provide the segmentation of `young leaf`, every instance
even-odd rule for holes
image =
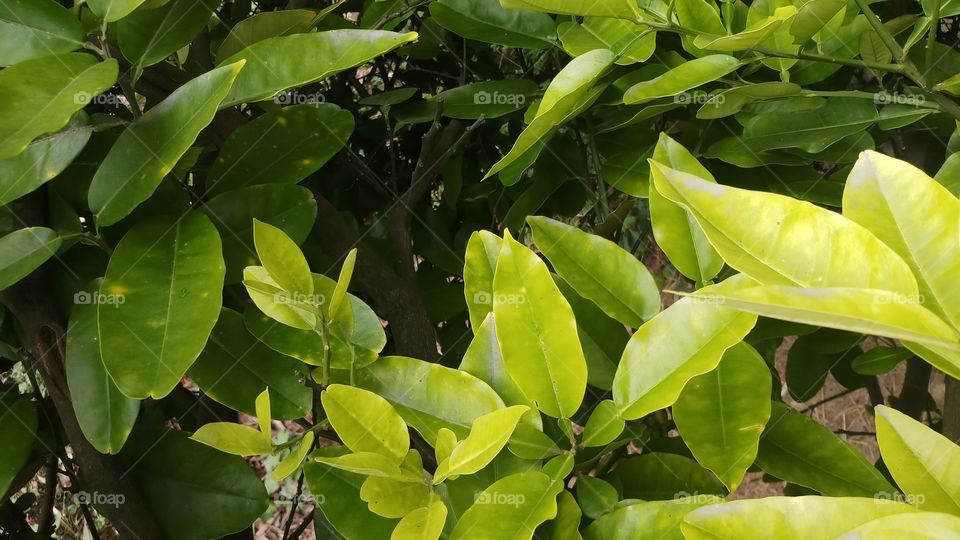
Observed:
[[[183,47],[188,45],[207,24],[219,4],[219,0],[169,0],[159,8],[138,10],[122,19],[117,26],[117,40],[123,55],[140,69],[160,62]]]
[[[271,399],[268,387],[256,397],[255,405],[256,416],[262,437],[269,443],[272,439],[272,422]]]
[[[673,416],[683,440],[700,463],[714,472],[732,493],[736,491],[757,453],[760,436],[770,415],[771,375],[762,357],[746,343],[739,343],[726,351],[716,369],[690,380],[681,393],[673,407]]]
[[[235,63],[206,73],[188,82],[127,127],[100,165],[90,185],[88,201],[97,223],[101,227],[114,224],[151,196],[161,181],[173,168],[194,142],[201,130],[211,122],[218,106],[243,66],[243,63]]]
[[[562,483],[551,479],[548,475],[541,472],[523,472],[508,476],[499,480],[488,487],[475,498],[475,503],[460,517],[450,536],[451,540],[459,540],[481,538],[507,538],[530,539],[538,525],[554,517],[557,511],[556,496],[564,488]]]
[[[947,438],[896,410],[881,405],[876,408],[876,422],[877,438],[884,463],[899,486],[907,496],[907,500],[915,503],[921,510],[960,514],[960,448]]]
[[[314,292],[314,282],[307,262],[299,247],[283,231],[278,228],[255,219],[253,230],[254,242],[258,256],[270,277],[284,290],[293,293],[308,295]]]
[[[740,65],[740,61],[734,57],[718,54],[690,60],[651,80],[640,82],[627,89],[623,98],[625,104],[638,104],[662,97],[669,97],[713,81],[737,69]]]
[[[445,428],[440,428],[437,434],[437,438],[435,446],[435,457],[438,464],[448,459],[456,446],[458,442],[457,438],[453,431]]]
[[[66,126],[74,114],[85,106],[89,100],[115,84],[118,73],[118,63],[112,59],[99,63],[94,56],[82,53],[68,53],[45,56],[16,64],[0,71],[0,159],[5,159],[21,154],[37,136],[57,131]],[[6,26],[0,19],[0,27]]]
[[[174,388],[202,350],[220,314],[224,273],[219,234],[204,213],[192,212],[180,219],[160,217],[138,223],[121,240],[111,256],[100,293],[124,299],[121,304],[98,304],[99,335],[102,359],[113,380],[124,394],[135,399],[164,397]]]
[[[770,419],[762,436],[756,462],[764,471],[778,478],[813,489],[827,496],[836,497],[858,496],[863,497],[883,497],[892,498],[895,491],[879,471],[852,446],[815,421],[781,403],[774,402]]]
[[[329,321],[332,322],[337,318],[341,307],[345,305],[349,306],[349,302],[344,304],[348,289],[353,273],[357,255],[357,249],[353,248],[348,253],[343,264],[334,290],[330,300],[326,304],[328,309],[327,316]]]
[[[649,200],[651,225],[656,241],[674,266],[687,277],[699,283],[705,283],[715,277],[723,267],[723,260],[709,242],[703,232],[689,212],[659,193],[652,178],[650,182],[655,189],[649,190]],[[653,154],[653,160],[667,166],[715,183],[713,177],[688,150],[662,132]]]
[[[843,215],[865,227],[900,255],[916,276],[923,305],[952,323],[954,327],[960,327],[960,284],[955,277],[960,271],[960,231],[956,225],[960,220],[960,201],[943,186],[912,165],[868,150],[861,155],[850,174],[845,185],[843,201]]]
[[[501,251],[502,241],[499,237],[488,231],[477,231],[472,233],[467,244],[463,273],[464,283],[464,292],[470,316],[471,327],[475,333],[489,313],[493,312],[493,283],[497,260]]]
[[[494,282],[494,312],[497,334],[507,371],[527,398],[533,400],[541,412],[557,418],[569,418],[581,404],[586,386],[586,364],[577,334],[576,323],[569,305],[556,287],[545,264],[531,251],[516,241],[507,232],[498,261]]]
[[[594,234],[586,233],[574,227],[546,217],[531,217],[526,220],[531,227],[536,245],[552,264],[555,270],[582,296],[592,301],[611,317],[631,327],[638,327],[660,310],[660,295],[652,275],[638,259],[612,242]]]
[[[70,52],[82,47],[85,39],[83,26],[74,14],[53,0],[32,0],[28,1],[7,1],[0,4],[0,66],[7,66],[50,55]]]
[[[387,400],[374,393],[357,388],[336,384],[323,391],[321,398],[326,413],[331,424],[340,436],[346,446],[355,452],[370,452],[382,455],[392,462],[399,465],[405,458],[410,446],[406,424]]]
[[[528,406],[518,405],[492,412],[477,418],[471,427],[470,434],[456,445],[448,459],[438,464],[434,480],[435,485],[443,482],[446,478],[460,475],[476,473],[492,461],[508,442],[521,416],[529,410]]]
[[[62,239],[54,230],[42,227],[29,227],[14,231],[0,238],[0,290],[8,288],[27,276],[49,259],[54,256],[62,243]]]
[[[683,388],[691,378],[714,369],[727,349],[743,339],[756,322],[755,316],[738,312],[714,303],[703,303],[695,299],[683,298],[640,327],[631,338],[624,353],[614,379],[613,394],[621,418],[628,420],[637,419],[674,403]]]
[[[101,453],[116,455],[124,445],[136,421],[140,408],[140,402],[126,397],[122,394],[108,374],[101,358],[97,322],[97,305],[89,302],[76,304],[71,313],[67,334],[66,355],[66,374],[72,402],[77,419],[85,438]],[[99,283],[94,282],[90,289],[99,295]],[[92,295],[85,290],[85,299],[91,299]]]
[[[793,6],[785,6],[776,9],[772,16],[762,19],[748,26],[742,31],[736,34],[719,36],[702,34],[698,35],[692,42],[696,47],[707,50],[729,52],[746,50],[756,46],[763,42],[783,24],[793,18],[797,13],[797,9]]]
[[[422,479],[416,476],[412,476],[410,472],[404,470],[396,463],[394,458],[381,453],[362,451],[335,457],[326,457],[322,456],[313,458],[316,462],[345,471],[366,476],[399,480],[409,482],[420,483]]]
[[[247,66],[238,78],[221,107],[266,99],[285,89],[319,81],[342,71],[361,64],[417,39],[417,34],[413,32],[403,34],[388,31],[348,29],[274,37],[258,42],[217,63],[221,66],[243,60],[247,60]],[[289,51],[297,51],[294,56]]]
[[[390,518],[401,518],[415,509],[429,505],[433,496],[431,487],[421,482],[407,482],[374,476],[370,476],[364,482],[360,491],[360,498],[367,503],[370,511],[382,516]]]
[[[675,170],[656,162],[650,163],[657,190],[666,197],[681,205],[693,215],[711,243],[729,265],[741,271],[765,285],[777,285],[811,287],[856,287],[882,289],[909,296],[917,295],[916,281],[906,264],[888,247],[863,227],[835,213],[806,202],[775,194],[750,191],[716,184],[687,173]]]
[[[401,519],[391,535],[391,540],[437,540],[442,533],[448,510],[441,499],[435,499],[430,505],[413,510]]]
[[[226,453],[245,457],[270,453],[272,449],[271,443],[263,438],[263,433],[245,425],[228,422],[215,422],[202,425],[192,436],[191,439],[217,449]]]
[[[295,472],[303,462],[312,447],[314,439],[314,432],[309,431],[304,433],[303,437],[295,450],[291,451],[284,460],[280,462],[271,474],[271,479],[277,482],[280,482]]]

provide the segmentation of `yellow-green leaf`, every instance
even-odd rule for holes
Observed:
[[[527,406],[517,405],[489,413],[476,419],[471,427],[469,435],[455,446],[448,459],[438,464],[433,484],[439,484],[449,477],[475,473],[490,463],[508,442],[521,416],[529,410]]]
[[[327,388],[320,396],[326,413],[331,424],[340,436],[346,446],[355,452],[371,452],[380,454],[397,464],[403,461],[409,449],[409,437],[406,424],[386,399],[369,391],[344,385],[334,384]]]
[[[248,426],[229,422],[207,423],[200,427],[190,438],[194,440],[212,447],[229,454],[244,456],[249,456],[269,453],[273,450],[271,443],[263,437],[262,433]]]

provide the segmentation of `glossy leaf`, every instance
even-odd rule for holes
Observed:
[[[960,518],[948,514],[929,512],[919,513],[902,513],[879,518],[868,522],[838,536],[838,540],[865,540],[869,539],[886,540],[893,540],[907,537],[917,540],[937,540],[955,537],[960,529]]]
[[[700,507],[710,504],[719,504],[723,502],[723,498],[707,495],[700,495],[696,497],[682,497],[675,500],[640,502],[621,507],[599,518],[587,528],[584,534],[584,540],[682,540],[683,536],[680,531],[681,524],[688,513]]]
[[[118,73],[118,63],[114,60],[99,62],[92,56],[81,52],[46,56],[19,63],[2,70],[0,74],[0,159],[6,159],[22,153],[34,139],[46,133],[56,132],[67,125],[73,114],[83,108],[89,100],[115,84]],[[5,24],[0,19],[0,28]]]
[[[653,54],[656,44],[656,33],[628,21],[602,17],[586,17],[582,23],[566,22],[559,25],[557,31],[564,48],[571,56],[577,56],[596,49],[609,49],[618,56],[616,64],[627,65],[648,60]]]
[[[369,452],[378,454],[397,464],[403,461],[409,449],[409,438],[405,422],[397,413],[388,401],[374,393],[358,388],[335,384],[327,388],[321,396],[324,408],[330,422],[346,445],[355,452]]]
[[[361,499],[367,502],[370,511],[382,516],[390,518],[401,518],[415,509],[429,505],[431,501],[433,493],[430,486],[421,482],[406,482],[394,479],[371,476],[366,479],[361,487],[360,494]]]
[[[580,406],[586,387],[586,364],[576,331],[576,322],[568,304],[554,283],[545,264],[533,252],[510,237],[508,232],[504,239],[494,279],[494,311],[497,334],[507,371],[527,398],[533,400],[541,411],[550,416],[569,418]]]
[[[466,0],[441,0],[431,3],[429,7],[432,18],[441,26],[465,38],[512,47],[534,49],[543,49],[551,46],[556,38],[556,29],[552,18],[544,14],[521,10],[505,9],[497,2],[473,2]]]
[[[66,169],[87,143],[92,133],[92,128],[74,121],[66,129],[35,140],[19,155],[0,161],[0,205],[5,205],[37,189]]]
[[[562,484],[551,479],[548,475],[541,472],[524,472],[508,476],[494,483],[477,495],[474,504],[461,516],[451,534],[450,539],[456,540],[468,538],[472,540],[532,539],[536,526],[556,516],[557,509],[555,497],[563,488]]]
[[[223,309],[203,351],[189,370],[190,376],[208,397],[233,409],[251,415],[255,414],[254,398],[265,387],[269,388],[275,417],[280,420],[290,420],[302,418],[310,411],[312,403],[312,392],[300,382],[303,372],[302,366],[295,360],[271,350],[252,336],[245,327],[243,317],[238,313],[228,309]]]
[[[694,460],[681,455],[659,452],[650,452],[637,456],[633,456],[622,459],[606,478],[610,481],[619,485],[624,499],[660,500],[676,500],[686,496],[725,495],[725,490],[723,485],[712,472],[701,466]]]
[[[140,408],[140,402],[123,395],[108,374],[101,358],[97,321],[97,305],[92,302],[94,296],[84,290],[85,295],[80,298],[89,302],[76,304],[71,313],[67,334],[66,357],[66,373],[72,404],[85,438],[101,453],[116,455],[124,445],[136,421]],[[98,290],[94,289],[98,299],[100,294]]]
[[[314,281],[307,262],[298,246],[281,229],[255,219],[253,227],[253,236],[258,256],[270,277],[285,291],[310,295],[314,290]]]
[[[506,445],[521,416],[529,410],[528,406],[518,405],[492,412],[477,418],[471,427],[469,435],[455,446],[448,459],[438,464],[433,484],[438,484],[448,477],[459,475],[476,473],[488,464]]]
[[[203,425],[192,435],[191,439],[219,450],[226,453],[241,456],[250,456],[268,453],[272,451],[272,446],[269,440],[265,440],[262,433],[248,426],[229,422],[214,422]]]
[[[144,0],[89,0],[88,4],[90,7],[91,11],[106,22],[115,22],[125,17],[144,3]]]
[[[463,273],[464,283],[464,292],[470,316],[470,323],[475,333],[488,314],[492,313],[494,292],[493,285],[497,262],[501,250],[502,240],[497,236],[487,231],[478,231],[472,233],[467,244]]]
[[[227,140],[210,170],[206,186],[209,193],[216,194],[243,187],[262,184],[296,184],[318,170],[344,146],[354,129],[354,119],[350,113],[332,104],[303,104],[284,108],[263,115],[237,129]]]
[[[202,350],[220,314],[224,271],[219,234],[204,214],[193,212],[181,219],[157,218],[139,223],[124,236],[111,256],[100,293],[124,299],[116,305],[98,304],[99,337],[102,359],[111,377],[124,394],[135,399],[164,397],[174,388]]]
[[[407,423],[423,436],[429,444],[435,445],[438,431],[442,428],[450,429],[460,438],[466,437],[475,418],[504,407],[503,402],[496,392],[481,380],[465,372],[432,363],[405,357],[384,357],[357,373],[356,385],[381,396],[390,402]]]
[[[683,298],[640,327],[631,337],[616,373],[613,389],[614,401],[623,419],[636,419],[673,404],[683,388],[691,378],[714,369],[727,349],[743,339],[756,322],[756,317],[711,303],[703,303],[696,300]]]
[[[650,189],[649,194],[651,225],[658,244],[676,268],[687,277],[699,283],[705,283],[715,277],[723,267],[723,260],[708,241],[703,231],[689,212],[676,203],[665,197],[656,189]],[[710,182],[715,182],[712,175],[681,145],[662,132],[654,150],[652,159],[671,168],[691,174]]]
[[[891,498],[895,490],[884,478],[882,474],[852,446],[812,419],[780,403],[774,403],[770,419],[762,436],[756,462],[766,472],[778,478],[813,489],[827,496],[840,497],[850,496]]]
[[[82,47],[85,37],[83,28],[79,20],[69,11],[52,0],[9,0],[0,4],[0,66],[6,66],[50,55],[70,52]],[[97,4],[103,0],[92,0]]]
[[[901,362],[913,355],[908,349],[878,346],[854,358],[852,365],[852,369],[857,373],[867,375],[879,375],[890,372]]]
[[[558,221],[543,217],[531,217],[527,220],[532,230],[535,243],[540,250],[550,261],[556,271],[582,296],[592,301],[612,317],[629,326],[638,327],[660,310],[660,295],[652,276],[639,260],[612,242],[596,235],[587,233]]]
[[[597,405],[591,414],[584,428],[582,436],[582,443],[584,447],[604,446],[614,441],[623,431],[626,423],[620,417],[615,402],[608,400],[604,400]]]
[[[307,31],[315,20],[322,15],[314,11],[306,9],[287,9],[280,11],[265,11],[241,20],[231,28],[229,34],[224,38],[217,51],[217,58],[226,58],[253,44],[272,37],[302,33]]]
[[[755,151],[762,151],[785,148],[797,148],[812,153],[818,153],[847,136],[864,131],[879,120],[876,106],[870,101],[857,98],[832,98],[825,101],[823,105],[812,111],[800,111],[777,114],[757,115],[744,126],[743,137]]]
[[[621,18],[632,20],[636,19],[639,11],[627,3],[616,0],[501,0],[501,4],[504,8],[518,10],[526,10],[567,15],[577,15]]]
[[[956,465],[960,462],[960,448],[947,438],[898,411],[882,405],[876,408],[876,421],[877,439],[884,462],[894,479],[910,501],[923,510],[960,514],[960,473]]]
[[[244,64],[235,63],[206,73],[190,81],[130,125],[119,138],[101,164],[92,180],[88,196],[89,205],[99,226],[107,226],[117,222],[150,197],[160,183],[192,145],[202,129],[211,122],[217,109]]]
[[[206,25],[219,4],[219,0],[169,0],[162,6],[152,9],[140,9],[120,20],[117,27],[117,40],[123,55],[140,69],[160,62],[183,47],[189,44]]]
[[[237,53],[218,62],[222,66],[246,59],[246,66],[221,106],[223,107],[270,98],[283,90],[321,80],[347,69],[364,63],[397,47],[417,39],[417,33],[399,33],[376,30],[355,30],[351,29],[273,37],[253,44]],[[288,51],[297,51],[297,55],[291,56]]]
[[[776,9],[773,15],[749,25],[742,31],[732,35],[726,35],[720,36],[701,34],[696,37],[693,42],[695,46],[702,49],[729,52],[746,50],[756,46],[765,40],[783,24],[792,19],[797,12],[797,8],[790,5]]]
[[[62,242],[60,236],[53,230],[42,227],[29,227],[16,230],[0,238],[0,290],[8,288],[27,276],[56,254]]]
[[[391,536],[391,540],[435,540],[439,538],[442,532],[447,514],[447,509],[443,502],[437,499],[428,506],[422,507],[412,511],[401,519]]]
[[[628,89],[624,95],[624,104],[640,104],[657,98],[674,96],[680,93],[713,81],[735,70],[740,66],[740,61],[733,57],[719,54],[695,59],[682,64],[674,68],[662,75],[653,79],[635,84]]]
[[[775,194],[750,191],[716,184],[653,162],[651,170],[659,192],[691,212],[711,243],[728,264],[766,285],[817,287],[855,287],[883,289],[909,296],[917,294],[916,281],[905,263],[889,248],[867,230],[838,214],[806,202]]]
[[[293,474],[303,463],[307,455],[311,450],[315,436],[312,431],[307,431],[304,435],[297,447],[288,454],[277,466],[271,474],[271,479],[279,482]]]
[[[619,500],[619,494],[614,486],[603,480],[590,476],[581,476],[577,477],[576,489],[577,499],[585,515],[592,519],[597,519],[613,510]]]

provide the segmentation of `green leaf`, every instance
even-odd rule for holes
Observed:
[[[774,402],[770,419],[760,441],[760,446],[756,461],[757,465],[769,474],[786,481],[808,487],[828,496],[892,497],[895,490],[884,478],[882,474],[851,445],[809,417],[794,411],[784,404]]]
[[[181,219],[160,217],[136,224],[120,241],[110,259],[100,293],[124,299],[122,303],[98,305],[100,348],[104,365],[122,393],[136,399],[164,397],[174,388],[202,350],[220,314],[224,271],[220,240],[216,230],[203,213],[191,212]]]
[[[10,399],[7,395],[9,390],[0,399],[0,433],[5,443],[0,446],[0,494],[7,494],[16,478],[31,456],[33,447],[37,437],[38,417],[36,405],[28,399]]]
[[[344,146],[354,129],[354,120],[352,114],[332,104],[304,104],[283,108],[263,115],[235,130],[227,140],[210,170],[207,182],[208,193],[217,194],[243,187],[262,184],[295,184],[317,171]]]
[[[62,131],[37,139],[28,146],[25,151],[14,157],[0,161],[0,205],[7,205],[12,201],[32,192],[54,178],[67,168],[88,142],[93,128],[79,123],[86,118],[82,113],[77,115],[85,118],[75,118],[75,122]]]
[[[554,276],[557,286],[571,307],[577,322],[578,334],[587,364],[588,374],[588,384],[604,390],[611,390],[617,364],[630,337],[624,324],[610,317],[594,303],[582,297],[559,276]]]
[[[533,252],[516,241],[506,233],[498,261],[494,282],[494,311],[497,334],[507,371],[527,398],[533,400],[541,412],[557,418],[569,418],[579,407],[585,391],[587,372],[586,364],[576,331],[576,323],[571,309],[554,283],[546,266]]]
[[[810,496],[797,497],[771,497],[733,501],[704,507],[687,514],[681,527],[684,537],[688,540],[742,540],[746,538],[803,538],[807,540],[831,540],[852,528],[881,517],[916,511],[911,506],[887,500],[863,498],[834,498]]]
[[[604,446],[614,441],[623,431],[626,423],[620,417],[615,403],[610,400],[603,400],[595,407],[586,424],[582,436],[582,446],[587,447]]]
[[[0,290],[7,289],[27,276],[56,254],[62,242],[61,238],[54,230],[43,227],[29,227],[16,230],[0,238]]]
[[[100,63],[92,56],[81,52],[46,56],[18,63],[0,71],[0,159],[6,159],[22,153],[34,139],[43,134],[55,132],[66,126],[74,114],[85,106],[91,97],[99,94],[116,83],[118,72],[118,63],[112,59]],[[0,19],[0,29],[4,25]]]
[[[336,384],[328,387],[320,396],[326,413],[331,424],[340,436],[346,446],[355,452],[370,452],[382,455],[392,462],[398,464],[404,460],[409,449],[409,438],[405,422],[386,399],[372,392],[358,388]]]
[[[738,86],[712,94],[709,98],[697,112],[697,119],[715,119],[729,116],[741,111],[746,104],[782,97],[792,96],[798,94],[802,91],[802,87],[793,83],[777,82],[761,82],[761,83]],[[694,173],[686,169],[685,172]],[[682,170],[680,167],[672,167]],[[708,178],[706,175],[701,178]]]
[[[41,57],[74,51],[82,47],[85,39],[85,33],[82,25],[75,15],[52,0],[8,0],[0,4],[0,66],[8,66]]]
[[[742,137],[755,152],[786,148],[797,148],[810,153],[818,153],[845,137],[865,131],[879,120],[877,109],[872,101],[859,98],[830,97],[819,108],[811,110],[764,114],[757,115],[746,123]]]
[[[538,153],[546,134],[563,122],[577,107],[581,100],[616,59],[614,53],[605,49],[596,49],[573,59],[554,77],[547,89],[533,119],[518,137],[510,151],[491,167],[483,179],[491,177],[525,156],[529,157],[528,152],[534,150]]]
[[[947,438],[904,414],[880,404],[876,409],[876,421],[877,439],[884,462],[896,482],[906,495],[908,500],[922,510],[955,514],[960,513],[960,449]]]
[[[472,83],[445,90],[429,99],[435,103],[442,101],[442,116],[463,119],[477,119],[482,115],[487,119],[497,118],[518,111],[531,101],[538,90],[537,84],[527,79],[504,79]]]
[[[771,375],[762,357],[746,343],[740,343],[728,349],[715,370],[691,379],[684,388],[673,407],[673,417],[684,441],[699,463],[712,470],[731,492],[736,491],[748,469],[755,459],[761,434],[770,415]]]
[[[550,261],[557,272],[582,296],[592,301],[610,316],[631,327],[638,327],[660,310],[660,294],[651,274],[638,259],[609,240],[546,217],[531,217],[526,220],[531,228],[536,245]]]
[[[740,65],[740,61],[734,57],[717,54],[703,57],[688,61],[651,80],[640,82],[627,89],[623,98],[625,104],[639,104],[659,98],[674,96],[680,93],[713,81],[737,69]]]
[[[702,49],[727,52],[741,51],[755,47],[765,40],[781,26],[797,14],[797,9],[793,6],[784,6],[776,9],[773,15],[757,21],[736,34],[719,36],[715,35],[700,34],[692,41],[695,46]]]
[[[914,540],[938,540],[955,536],[960,529],[960,518],[952,515],[931,512],[897,514],[872,520],[844,533],[840,538],[844,540],[895,540],[901,538],[910,538]]]
[[[475,502],[458,520],[450,536],[451,540],[500,540],[505,539],[530,540],[537,526],[555,516],[557,511],[556,496],[563,488],[563,483],[553,480],[545,473],[532,471],[514,474],[499,480],[488,487],[475,497]]]
[[[530,409],[524,405],[517,405],[489,413],[479,417],[474,421],[468,436],[454,447],[448,459],[438,464],[433,484],[439,484],[447,478],[465,474],[472,474],[480,470],[492,461],[506,445],[522,415]]]
[[[639,328],[630,339],[617,370],[613,388],[614,400],[622,418],[628,420],[637,419],[674,403],[684,386],[692,378],[715,368],[726,350],[743,339],[756,322],[756,317],[742,313],[711,303],[703,303],[694,299],[684,298],[675,303]]]
[[[190,376],[203,391],[206,396],[235,410],[251,415],[255,414],[254,396],[262,392],[264,387],[269,388],[275,416],[278,420],[292,420],[302,418],[308,414],[312,405],[312,391],[300,382],[303,372],[302,366],[295,360],[271,350],[254,338],[245,328],[243,317],[237,312],[224,308],[221,312],[206,347],[189,370]]]
[[[447,508],[441,500],[437,499],[428,506],[419,508],[409,513],[401,519],[391,536],[391,540],[437,540],[442,533],[447,514]]]
[[[581,519],[583,514],[577,502],[573,496],[569,491],[561,491],[557,498],[557,507],[558,505],[557,517],[552,520],[548,526],[551,534],[547,537],[551,540],[584,540],[579,531]]]
[[[222,537],[248,528],[268,507],[268,499],[264,484],[243,458],[228,455],[191,440],[182,432],[164,430],[155,432],[151,437],[132,438],[121,455],[131,466],[129,474],[139,488],[149,508],[162,528],[164,537],[188,540],[203,540]]]
[[[272,481],[280,482],[294,473],[301,465],[312,447],[315,436],[311,430],[304,434],[302,439],[295,450],[291,451],[277,466],[271,474]]]
[[[299,330],[313,332],[316,328],[316,319],[320,312],[318,303],[326,300],[322,294],[287,291],[277,283],[265,268],[261,266],[249,266],[244,269],[244,276],[243,283],[250,297],[261,311],[275,321]],[[302,339],[313,339],[305,336]]]
[[[214,422],[203,425],[192,435],[191,439],[229,454],[241,456],[250,456],[271,453],[273,444],[263,438],[263,433],[245,425],[228,422]]]
[[[361,538],[375,540],[388,540],[397,520],[388,520],[369,511],[365,502],[360,499],[359,491],[365,480],[364,476],[332,468],[308,461],[304,466],[304,474],[311,493],[314,497],[318,508],[326,519],[338,533],[350,538]],[[310,455],[313,457],[341,455],[347,448],[340,446],[333,446],[319,449]]]
[[[722,34],[726,33],[719,11],[715,3],[709,0],[682,0],[675,3],[676,16],[682,26],[697,31],[698,33],[713,34]]]
[[[890,372],[900,363],[913,355],[911,351],[905,348],[898,348],[878,346],[856,357],[852,362],[852,369],[857,373],[865,375],[879,375]]]
[[[302,252],[295,242],[280,229],[271,225],[254,219],[253,233],[255,246],[258,256],[270,277],[285,291],[309,295],[314,292],[314,281],[307,262]]]
[[[512,454],[523,459],[540,460],[551,458],[563,454],[564,450],[560,449],[555,441],[531,423],[520,423],[516,428],[507,447]]]
[[[245,187],[223,193],[206,202],[202,207],[219,231],[222,239],[224,257],[227,270],[226,283],[235,283],[241,281],[244,267],[258,264],[253,239],[253,225],[255,219],[277,227],[295,243],[300,245],[307,238],[315,223],[317,206],[310,189],[299,186],[275,184],[266,184]]]
[[[442,427],[452,431],[460,438],[466,437],[475,418],[504,407],[504,403],[494,390],[481,380],[465,372],[432,363],[405,357],[384,357],[357,373],[356,385],[377,394],[390,402],[403,419],[432,445],[436,445],[437,433]]]
[[[650,216],[653,233],[658,244],[675,267],[688,278],[699,283],[705,283],[715,277],[723,267],[723,260],[714,248],[709,243],[703,231],[697,224],[690,212],[664,196],[656,189],[650,189],[649,194]],[[662,132],[653,154],[653,160],[667,166],[715,183],[713,177],[688,150]],[[650,183],[655,184],[652,178]]]
[[[643,502],[628,505],[617,509],[599,518],[586,529],[584,535],[584,540],[683,540],[680,528],[684,518],[688,513],[702,506],[724,502],[723,498],[707,495],[699,495],[695,497],[681,497],[674,500]]]
[[[368,503],[370,511],[388,518],[401,518],[415,509],[429,505],[433,494],[431,487],[421,482],[407,482],[374,476],[370,476],[364,482],[360,491],[360,498]]]
[[[188,82],[127,127],[99,166],[90,186],[88,201],[97,223],[101,227],[114,224],[151,196],[164,177],[169,173],[194,142],[202,129],[212,121],[218,106],[243,66],[241,62],[210,71]]]
[[[399,480],[415,483],[420,482],[420,478],[412,476],[409,472],[403,470],[395,461],[394,457],[389,457],[381,453],[362,451],[335,457],[315,457],[313,461],[341,470],[366,476]]]
[[[619,495],[615,487],[607,482],[598,478],[584,475],[577,477],[576,488],[577,499],[584,514],[591,519],[597,519],[614,510],[619,500]]]
[[[943,186],[912,165],[871,151],[861,154],[845,184],[843,203],[843,215],[865,227],[903,258],[917,279],[922,304],[956,326],[960,326],[960,285],[954,277],[960,272],[960,231],[956,225],[960,220],[960,201]]]
[[[556,28],[552,18],[545,14],[519,10],[505,9],[496,2],[472,2],[468,0],[440,0],[430,3],[429,10],[432,17],[440,26],[465,38],[483,42],[504,45],[510,47],[532,49],[544,49],[549,47],[556,41]]]
[[[632,456],[621,460],[608,476],[608,480],[621,486],[622,496],[626,499],[659,500],[676,500],[686,496],[725,495],[725,490],[723,485],[712,472],[701,466],[694,460],[681,455],[658,452],[649,452],[638,456]]]
[[[867,230],[842,216],[808,202],[770,193],[757,192],[719,185],[653,162],[651,167],[657,190],[666,197],[681,205],[693,215],[711,243],[729,265],[766,285],[777,285],[811,287],[857,287],[883,289],[909,296],[917,294],[916,281],[906,264],[888,247]]]
[[[124,56],[139,69],[161,62],[180,49],[190,44],[207,24],[219,4],[219,0],[170,0],[160,7],[152,9],[140,9],[119,21],[117,25],[117,41]]]
[[[807,42],[839,13],[848,4],[848,0],[811,0],[800,7],[796,16],[790,26],[790,32],[794,39],[794,43],[800,45]]]
[[[618,56],[616,63],[620,65],[628,65],[648,60],[652,56],[656,43],[656,34],[648,29],[628,21],[602,17],[585,17],[583,23],[567,22],[558,25],[557,32],[565,51],[572,56],[578,56],[596,49],[608,49]]]
[[[448,459],[458,442],[457,438],[453,431],[445,428],[440,428],[438,431],[435,446],[435,457],[438,464]]]
[[[347,296],[347,292],[352,276],[356,262],[357,253],[357,249],[353,248],[348,253],[341,268],[337,282],[332,294],[330,301],[326,303],[328,320],[332,322],[337,320],[341,310],[344,305],[349,306],[349,302],[343,304]]]
[[[140,408],[140,402],[124,396],[108,374],[101,358],[97,321],[97,304],[93,303],[94,295],[84,290],[78,298],[84,302],[76,304],[71,313],[67,334],[66,357],[66,373],[72,404],[84,436],[100,453],[117,454],[124,445],[136,421]],[[99,283],[94,283],[93,293],[100,300]]]
[[[280,11],[265,11],[241,20],[230,29],[229,33],[223,40],[217,51],[217,58],[226,58],[255,43],[274,37],[307,32],[313,22],[324,14],[306,9],[287,9]],[[332,7],[340,6],[338,2]]]
[[[416,32],[398,33],[385,31],[348,29],[274,37],[258,42],[219,62],[218,66],[246,60],[246,65],[221,107],[270,98],[282,90],[319,81],[342,71],[361,64],[418,38]],[[292,56],[289,51],[298,51]]]
[[[471,327],[475,333],[488,314],[492,313],[494,292],[493,285],[496,267],[502,244],[502,240],[494,234],[488,231],[473,231],[467,244],[463,274],[464,282],[464,292],[470,316]]]
[[[617,0],[500,0],[501,7],[516,10],[525,10],[558,14],[621,18],[629,20],[635,20],[639,14],[636,6],[631,7],[630,3]]]
[[[145,2],[142,0],[88,0],[87,4],[94,13],[106,22],[115,22],[127,16]]]

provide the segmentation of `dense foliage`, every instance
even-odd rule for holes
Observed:
[[[252,538],[256,524],[280,520],[284,540],[315,531],[317,537],[356,539],[711,539],[960,538],[960,317],[960,178],[958,4],[954,1],[770,0],[342,0],[338,2],[261,0],[0,0],[0,494],[0,533],[5,537]],[[868,396],[881,460],[876,463],[796,405],[811,402],[828,380]],[[743,498],[749,475],[786,483],[781,497]],[[947,376],[943,402],[927,392],[936,371]],[[905,372],[902,386],[885,392],[878,381],[892,371]]]

